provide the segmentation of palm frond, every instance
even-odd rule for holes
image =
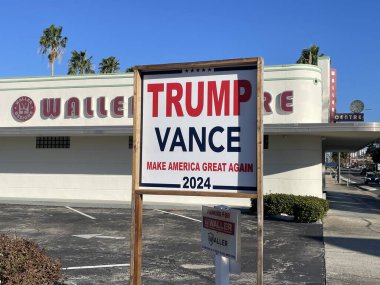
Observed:
[[[66,47],[68,38],[62,36],[62,27],[60,26],[56,27],[53,23],[51,26],[43,30],[43,33],[39,41],[39,53],[48,54],[49,63],[52,68],[52,74],[53,70],[54,61],[58,58],[60,62],[63,55],[64,51]]]

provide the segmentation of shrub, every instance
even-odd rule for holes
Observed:
[[[271,215],[269,216],[278,215],[282,213],[285,213],[289,215],[294,215],[293,210],[295,201],[297,198],[297,196],[284,194],[272,194],[268,195],[265,195],[264,202],[264,211],[266,215]]]
[[[40,248],[37,244],[31,241],[13,236],[2,234],[0,234],[0,284],[5,285],[50,285],[62,279],[60,262],[47,256],[44,250]]]
[[[323,206],[324,211],[325,215],[328,211],[329,209],[329,204],[327,200],[325,199],[316,198],[319,203]]]
[[[320,198],[309,196],[299,196],[288,194],[269,194],[264,196],[264,215],[274,216],[279,215],[283,213],[294,216],[295,222],[308,222],[306,223],[314,222],[322,218],[327,212],[329,208],[328,201]],[[251,202],[252,207],[251,210],[256,212],[257,203],[257,199],[252,199]]]
[[[313,197],[306,197],[303,199],[299,199],[294,205],[294,217],[296,222],[301,222],[308,223],[315,222],[320,219],[322,219],[325,214],[325,211],[323,205],[316,199],[320,199],[319,198]]]

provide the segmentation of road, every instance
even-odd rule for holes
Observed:
[[[359,185],[364,185],[364,175],[362,174],[360,169],[353,169],[341,168],[341,176],[345,178],[348,178],[350,182],[351,183]],[[380,186],[379,184],[371,183],[370,186],[376,188],[380,190]]]
[[[330,209],[323,223],[325,248],[326,272],[327,285],[357,285],[355,284],[367,285],[380,284],[380,205],[380,198],[374,196],[371,191],[364,191],[352,186],[340,185],[335,182],[330,176],[326,176],[326,186],[327,198],[330,204]]]
[[[130,209],[115,209],[69,206],[61,207],[0,204],[0,233],[11,233],[33,240],[46,249],[50,256],[61,259],[66,285],[128,285],[130,256],[129,242],[130,238]],[[144,285],[210,285],[215,284],[215,271],[212,254],[201,249],[200,230],[202,218],[200,210],[177,210],[143,209],[143,240],[142,279]],[[325,278],[323,233],[321,224],[305,224],[265,218],[264,243],[264,284],[324,284]],[[241,250],[242,254],[241,261],[242,271],[240,275],[232,274],[230,284],[239,285],[255,284],[256,276],[256,216],[249,215],[246,211],[241,218]]]

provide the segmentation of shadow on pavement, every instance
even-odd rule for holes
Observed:
[[[362,253],[369,255],[375,256],[376,257],[380,257],[380,239],[359,238],[347,237],[324,237],[325,244],[327,244],[342,248],[344,249]],[[308,238],[319,241],[319,237],[312,236],[308,236]]]
[[[329,201],[330,209],[337,210],[352,212],[363,213],[376,214],[380,214],[380,202],[374,198],[367,195],[351,193],[335,192],[327,191],[327,200]],[[363,202],[366,205],[363,208]]]

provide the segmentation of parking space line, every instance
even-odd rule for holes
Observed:
[[[79,214],[89,218],[95,220],[96,218],[86,214],[82,212],[72,208],[68,206],[65,206],[66,208],[75,212]]]
[[[72,267],[62,268],[62,270],[72,270],[87,269],[104,268],[121,267],[127,267],[131,265],[128,263],[124,264],[120,264],[102,265],[88,266],[84,266]]]
[[[164,213],[173,215],[181,217],[187,219],[198,222],[203,222],[200,220],[189,217],[177,214],[170,212],[165,211],[156,209],[153,210]]]

